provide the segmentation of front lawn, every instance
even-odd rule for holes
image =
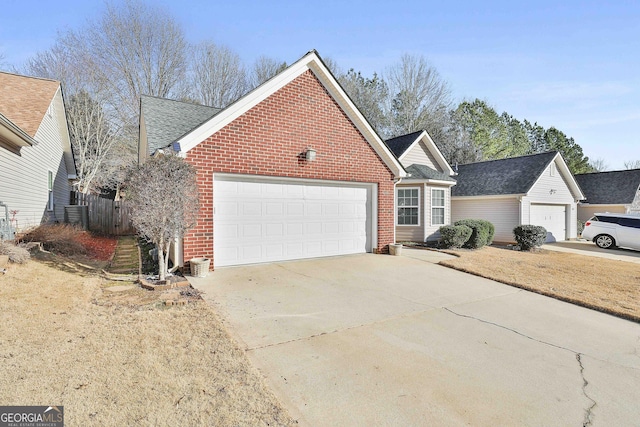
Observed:
[[[458,258],[440,262],[440,264],[456,269],[580,305],[640,322],[640,265],[633,263],[552,251],[540,250],[533,252],[523,252],[493,247],[487,247],[474,251],[466,250],[448,251]]]
[[[111,282],[97,275],[95,270],[85,264],[50,254],[41,254],[40,258],[23,265],[9,265],[7,273],[0,278],[0,405],[63,405],[68,426],[106,425],[111,426],[143,425],[172,426],[213,425],[293,425],[294,421],[263,383],[260,374],[249,363],[242,349],[230,337],[212,308],[202,301],[191,302],[183,306],[165,306],[159,292],[142,290],[131,282]]]

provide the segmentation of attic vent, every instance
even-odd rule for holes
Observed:
[[[553,162],[550,166],[550,176],[552,176],[552,177],[556,175],[556,164],[554,163]]]

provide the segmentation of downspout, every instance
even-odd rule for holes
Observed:
[[[393,192],[394,208],[394,213],[393,234],[393,243],[397,242],[396,230],[397,218],[397,200],[396,193],[397,195],[396,186],[402,182],[403,178],[401,177],[399,178],[394,178],[394,188]]]
[[[523,196],[519,196],[521,197],[518,197],[519,205],[519,216],[518,221],[521,226],[522,224],[522,219],[523,207],[522,209]]]

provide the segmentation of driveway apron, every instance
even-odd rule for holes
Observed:
[[[204,292],[204,298],[216,307],[233,335],[244,346],[250,359],[261,371],[270,387],[301,425],[320,426],[351,425],[355,426],[502,425],[640,425],[640,325],[624,320],[436,265],[442,255],[431,251],[407,250],[399,257],[369,254],[218,269],[205,278],[189,278],[193,285]]]

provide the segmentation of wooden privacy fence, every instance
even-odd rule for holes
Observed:
[[[131,211],[129,204],[125,201],[117,201],[100,197],[95,195],[72,192],[72,204],[88,207],[88,227],[90,231],[103,234],[114,235],[132,235],[137,233],[132,224],[130,219]]]

